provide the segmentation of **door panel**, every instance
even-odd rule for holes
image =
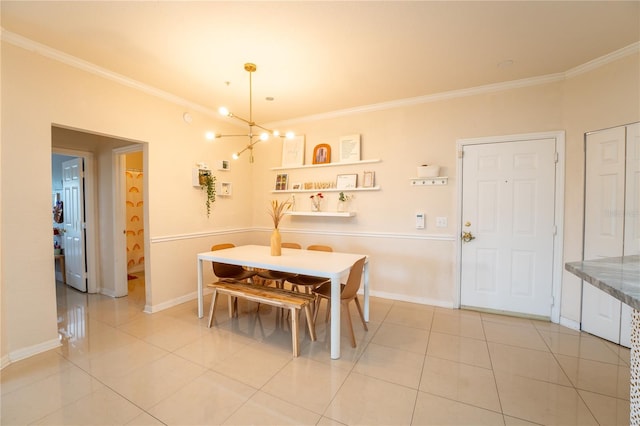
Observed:
[[[633,255],[640,254],[640,123],[627,126],[626,171],[625,211],[624,234],[624,255]]]
[[[633,236],[633,223],[625,223],[630,216],[624,212],[637,201],[637,186],[633,189],[633,177],[625,176],[625,169],[633,169],[631,158],[636,157],[633,138],[629,139],[625,127],[618,127],[587,135],[586,146],[584,260],[621,256],[634,247]],[[585,331],[613,342],[629,346],[630,342],[630,308],[618,300],[587,283],[583,283],[583,294],[581,328]]]
[[[67,283],[77,289],[86,292],[87,288],[85,250],[84,217],[83,162],[83,158],[76,158],[62,163],[63,190],[65,207],[64,222],[65,234],[65,259]]]
[[[554,220],[555,206],[555,138],[527,141],[517,141],[464,146],[463,158],[462,209],[463,231],[472,233],[475,238],[462,244],[461,257],[461,305],[550,317],[552,304]]]

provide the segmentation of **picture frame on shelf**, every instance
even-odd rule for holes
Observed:
[[[364,171],[363,174],[363,178],[362,187],[365,188],[370,188],[375,186],[375,172],[371,171]]]
[[[360,134],[349,135],[340,137],[339,144],[339,161],[344,163],[355,162],[360,161]]]
[[[282,167],[287,167],[302,166],[304,163],[305,139],[305,135],[298,135],[293,138],[286,138],[283,140],[282,153]]]
[[[276,177],[275,186],[275,190],[278,191],[282,191],[287,190],[288,186],[288,174],[286,173],[278,173]]]
[[[336,181],[336,189],[342,190],[351,189],[355,189],[357,186],[357,180],[358,174],[338,174]]]
[[[303,189],[302,184],[303,183],[293,183],[292,186],[292,190],[301,190]]]
[[[331,146],[328,144],[319,144],[314,147],[313,154],[312,164],[326,164],[331,162]]]

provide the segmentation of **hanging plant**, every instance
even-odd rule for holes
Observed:
[[[201,189],[206,191],[207,195],[206,200],[207,218],[210,216],[211,207],[212,203],[214,203],[216,199],[216,186],[215,188],[216,177],[210,174],[206,174],[201,176]]]

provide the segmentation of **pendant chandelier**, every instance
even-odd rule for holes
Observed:
[[[247,119],[239,116],[231,112],[225,107],[220,107],[219,112],[221,115],[237,119],[248,125],[248,134],[231,134],[227,135],[223,134],[208,133],[207,138],[212,139],[227,137],[248,137],[248,143],[246,147],[240,151],[233,154],[231,158],[236,159],[246,151],[249,151],[249,162],[253,163],[254,159],[253,154],[253,149],[254,145],[261,141],[267,141],[270,137],[291,138],[295,137],[294,133],[288,132],[283,136],[276,130],[269,129],[253,121],[252,104],[252,75],[257,69],[256,65],[252,63],[245,63],[244,68],[249,74],[249,118]]]

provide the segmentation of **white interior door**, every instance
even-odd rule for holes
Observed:
[[[555,195],[556,139],[546,139],[515,141],[464,146],[462,165],[462,231],[471,233],[473,239],[462,243],[461,256],[461,305],[486,309],[550,317],[553,303],[553,271]]]
[[[625,146],[626,132],[624,127],[618,127],[587,135],[586,144],[584,259],[588,260],[601,258],[622,256],[624,243],[625,179]],[[616,343],[620,343],[622,308],[621,302],[591,285],[583,282],[583,293],[581,327],[585,331]]]
[[[625,190],[624,245],[623,251],[624,255],[635,255],[640,254],[640,123],[636,123],[626,127],[626,164],[625,177],[626,181]]]
[[[76,158],[62,163],[64,215],[65,260],[67,284],[83,292],[87,292],[87,282],[85,248],[84,211],[83,158]]]

